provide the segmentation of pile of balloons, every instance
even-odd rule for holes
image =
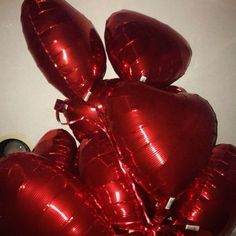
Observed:
[[[106,56],[103,44],[92,24],[88,19],[63,0],[25,0],[22,6],[21,20],[24,34],[28,47],[38,66],[49,82],[67,97],[65,101],[57,100],[55,106],[57,120],[70,127],[80,144],[78,148],[74,137],[63,129],[50,130],[40,140],[32,152],[13,153],[2,159],[0,163],[0,235],[16,235],[23,236],[36,235],[47,236],[51,235],[64,236],[74,235],[105,236],[119,235],[126,236],[174,236],[195,235],[199,236],[230,235],[236,224],[236,147],[229,144],[216,145],[217,129],[217,121],[214,111],[206,100],[195,94],[190,94],[182,88],[170,85],[185,73],[191,58],[191,50],[186,40],[170,27],[152,18],[139,13],[125,10],[114,13],[106,21],[105,36],[106,51],[110,61],[119,78],[107,80],[103,79],[106,68]]]

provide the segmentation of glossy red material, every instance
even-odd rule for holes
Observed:
[[[76,142],[71,134],[65,130],[61,129],[55,129],[49,131],[42,137],[34,148],[33,151],[35,153],[45,157],[51,160],[55,163],[55,165],[64,170],[67,170],[73,172],[77,148]]]
[[[98,133],[99,132],[104,129],[104,125],[102,121],[96,108],[91,106],[81,98],[77,97],[78,98],[64,100],[66,101],[57,100],[55,107],[57,118],[62,124],[64,124],[69,125],[69,126],[73,132],[74,135],[79,142],[80,142],[85,138],[89,138],[93,137],[93,135]],[[63,114],[65,119],[67,121],[63,123],[62,118],[59,114]]]
[[[89,140],[83,140],[80,146],[78,156],[80,175],[81,181],[86,184],[95,197],[103,212],[109,220],[110,223],[117,229],[124,229],[128,230],[141,229],[143,230],[147,224],[145,209],[141,200],[138,196],[134,184],[120,164],[118,158],[105,134],[101,132]]]
[[[146,83],[162,88],[171,84],[184,74],[189,64],[191,57],[191,50],[189,45],[183,37],[167,25],[166,25],[155,19],[136,12],[126,10],[122,10],[114,13],[109,17],[106,23],[105,36],[105,40],[107,52],[112,65],[119,77],[126,80],[132,80],[139,81],[143,76]]]
[[[130,232],[122,234],[119,234],[119,236],[156,236],[156,233],[155,232],[145,231],[130,231]]]
[[[235,201],[236,197],[236,148],[232,145],[222,144],[214,147],[210,161],[205,169],[203,169],[201,175],[196,178],[192,184],[178,201],[175,202],[172,209],[175,220],[174,224],[187,225],[185,224],[197,225],[215,235],[225,236],[230,235],[236,225],[236,205]]]
[[[186,230],[182,227],[179,227],[167,225],[165,226],[163,226],[157,233],[156,231],[156,235],[161,236],[214,236],[211,233],[205,230],[201,229],[198,231]]]
[[[28,47],[36,63],[49,82],[67,97],[70,98],[79,96],[83,98],[85,97],[95,81],[103,78],[106,68],[106,59],[104,47],[100,38],[91,22],[83,15],[63,0],[25,0],[22,6],[21,20],[24,34]]]
[[[107,99],[107,119],[109,123],[110,134],[113,138],[117,149],[120,154],[120,159],[139,184],[149,193],[159,201],[159,207],[164,207],[170,197],[176,197],[206,164],[216,140],[216,129],[217,124],[215,114],[208,102],[199,96],[194,94],[182,93],[171,93],[156,89],[141,83],[130,83],[119,84],[113,91],[112,96]]]
[[[100,81],[97,81],[94,85],[91,91],[91,94],[88,100],[88,104],[91,106],[95,107],[99,112],[100,113],[105,113],[106,107],[106,98],[111,95],[114,88],[117,84],[122,83],[123,80],[121,79],[115,78],[117,79],[108,79]]]
[[[15,153],[0,161],[0,207],[1,205],[0,231],[1,235],[22,235],[47,236],[56,235],[61,236],[78,235],[90,235],[111,236],[115,234],[105,220],[101,217],[91,196],[79,181],[57,168],[53,168],[50,161],[33,153]],[[18,234],[13,234],[14,230]]]
[[[187,92],[184,88],[172,85],[170,86],[169,86],[163,89],[164,91],[174,93],[186,93]]]
[[[78,97],[71,99],[64,100],[66,101],[57,100],[55,107],[56,112],[58,121],[64,124],[69,125],[74,135],[79,142],[86,138],[92,138],[96,134],[105,129],[105,125],[101,118],[100,114],[105,113],[106,103],[106,97],[111,95],[113,89],[115,85],[122,81],[119,79],[113,79],[109,80],[102,80],[96,82],[91,90],[91,94],[88,97],[86,102],[82,99]],[[66,122],[63,122],[62,114],[66,120]]]

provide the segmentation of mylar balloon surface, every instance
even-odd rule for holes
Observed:
[[[161,236],[214,236],[211,233],[205,230],[201,229],[197,231],[186,229],[183,227],[168,225],[164,225],[166,226],[161,227],[158,231],[156,235]]]
[[[169,197],[174,197],[183,191],[186,186],[195,176],[207,162],[216,139],[216,119],[215,114],[208,102],[197,95],[185,93],[172,93],[153,88],[142,83],[130,83],[121,83],[114,89],[112,94],[107,101],[107,119],[109,122],[110,135],[114,138],[117,149],[121,154],[120,158],[136,180],[141,184],[145,190],[157,198],[160,205],[163,197],[165,204]]]
[[[73,171],[73,170],[75,159],[77,148],[76,142],[71,134],[65,130],[61,129],[55,129],[49,131],[42,137],[34,148],[33,151],[35,153],[45,157],[49,159],[55,163],[55,166],[57,166],[64,170]]]
[[[33,153],[16,153],[8,156],[0,162],[0,205],[1,209],[0,228],[1,235],[32,235],[43,236],[55,235],[66,236],[93,235],[110,236],[114,235],[112,230],[106,221],[101,216],[101,212],[97,210],[96,205],[93,198],[79,181],[57,168],[53,168],[50,161]]]
[[[109,79],[98,81],[95,83],[91,91],[91,94],[88,100],[88,104],[91,106],[96,108],[99,113],[105,113],[106,107],[106,98],[111,95],[113,90],[115,86],[123,81],[124,80],[120,79],[116,78],[117,79]]]
[[[36,63],[49,82],[67,97],[70,98],[79,96],[84,98],[96,80],[102,79],[106,69],[106,58],[104,48],[101,40],[91,22],[83,15],[63,0],[25,0],[22,6],[21,20],[24,34],[28,47]]]
[[[175,220],[174,224],[187,225],[185,224],[196,225],[210,232],[214,235],[230,235],[236,224],[236,205],[235,201],[236,197],[236,148],[232,145],[222,144],[216,146],[213,150],[210,160],[206,168],[202,170],[201,175],[197,177],[191,186],[186,191],[181,198],[174,203],[172,210]]]
[[[191,50],[189,45],[184,38],[170,27],[162,23],[155,19],[139,13],[127,10],[123,10],[114,13],[109,17],[106,23],[105,36],[105,40],[107,52],[112,65],[117,74],[123,79],[128,80],[133,80],[138,81],[143,78],[147,84],[152,84],[161,88],[168,86],[184,74],[189,64],[191,56]]]
[[[178,33],[170,27],[151,17],[125,9],[114,13],[107,19],[105,31],[105,42],[108,56],[119,79],[103,80],[106,68],[106,55],[102,42],[93,25],[87,18],[63,0],[24,0],[21,13],[21,21],[26,43],[37,65],[48,81],[68,98],[64,101],[58,99],[55,106],[57,120],[71,128],[76,139],[81,143],[78,150],[74,138],[67,131],[60,129],[51,130],[42,137],[32,152],[16,153],[3,157],[0,161],[0,235],[16,236],[114,236],[214,236],[229,236],[236,224],[236,146],[224,144],[215,146],[217,134],[217,122],[215,114],[208,102],[199,96],[171,84],[185,74],[190,61],[192,53],[188,42]]]
[[[63,124],[69,125],[69,126],[73,132],[74,135],[79,142],[80,142],[85,138],[89,138],[93,137],[93,135],[103,130],[104,126],[103,122],[102,121],[96,108],[92,106],[91,106],[82,99],[79,97],[71,99],[68,99],[64,101],[57,99],[56,103],[54,108],[56,111],[57,120]],[[61,115],[63,114],[66,120],[67,121],[63,122]]]
[[[122,167],[120,165],[118,158],[105,134],[101,132],[89,140],[83,140],[79,148],[78,157],[80,177],[81,181],[86,184],[95,197],[103,212],[108,218],[110,223],[117,228],[129,230],[140,229],[144,230],[145,226],[147,223],[145,210],[142,202],[137,195],[134,184]]]

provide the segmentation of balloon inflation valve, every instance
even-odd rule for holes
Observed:
[[[142,82],[144,82],[145,83],[147,79],[147,77],[142,75],[139,81]]]
[[[85,97],[84,100],[86,102],[88,102],[89,99],[92,93],[93,92],[89,91],[88,92]]]
[[[175,200],[175,198],[174,197],[170,197],[165,207],[166,210],[170,210],[170,209],[172,205]]]
[[[200,226],[196,225],[186,225],[185,228],[185,230],[196,231],[196,232],[200,230]]]

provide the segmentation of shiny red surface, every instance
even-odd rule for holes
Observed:
[[[86,184],[94,195],[104,214],[108,218],[110,223],[117,228],[130,230],[133,229],[143,229],[147,223],[145,210],[142,202],[138,196],[134,184],[120,164],[116,154],[113,149],[108,139],[104,133],[100,133],[89,140],[83,140],[80,146],[78,154],[78,158],[81,181]]]
[[[106,111],[106,98],[111,95],[114,88],[117,84],[122,83],[123,80],[118,78],[114,79],[110,79],[98,81],[95,83],[91,91],[91,94],[88,100],[88,104],[91,106],[95,107],[100,113],[105,113]]]
[[[96,134],[105,128],[104,123],[101,118],[100,113],[105,113],[106,103],[106,97],[110,95],[115,85],[122,81],[119,79],[113,79],[111,80],[105,80],[97,81],[92,88],[90,96],[88,96],[87,102],[78,97],[72,99],[68,99],[64,101],[60,100],[57,100],[55,107],[56,112],[58,121],[63,122],[63,115],[66,121],[64,124],[68,124],[76,138],[80,143],[84,138],[92,138]]]
[[[146,83],[160,87],[164,87],[169,85],[184,74],[189,64],[191,57],[191,50],[189,45],[184,38],[170,27],[162,23],[155,19],[139,13],[127,10],[123,10],[114,13],[109,17],[106,23],[105,36],[105,40],[107,52],[112,65],[118,76],[126,80],[133,80],[138,81],[142,76],[146,77]]]
[[[235,226],[236,218],[236,205],[235,201],[236,197],[236,148],[232,145],[220,144],[213,149],[210,161],[205,169],[203,169],[201,175],[196,178],[192,184],[186,191],[180,199],[174,203],[172,211],[175,218],[175,224],[180,224],[184,225],[187,224],[198,225],[202,228],[209,231],[214,235],[219,235],[223,236],[230,235]]]
[[[76,142],[71,134],[65,130],[61,129],[56,129],[48,131],[46,134],[45,133],[34,148],[33,151],[35,153],[45,157],[51,160],[55,163],[55,166],[57,166],[64,170],[73,171],[73,170],[75,159],[77,148]]]
[[[32,153],[18,153],[9,155],[7,158],[0,160],[0,204],[1,208],[0,227],[0,231],[1,235],[31,235],[50,236],[55,235],[59,236],[80,235],[86,235],[95,236],[93,235],[109,236],[114,235],[112,230],[105,220],[101,217],[91,196],[79,181],[57,168],[52,168],[52,162],[37,155]],[[17,234],[12,233],[16,230]]]
[[[212,234],[205,230],[201,229],[198,231],[185,230],[184,227],[175,226],[169,225],[163,225],[156,233],[156,235],[161,236],[213,236]]]
[[[25,0],[22,6],[21,20],[24,34],[28,47],[33,57],[39,68],[50,83],[60,91],[68,98],[79,96],[84,98],[91,87],[96,80],[102,79],[106,69],[106,58],[104,48],[102,42],[92,24],[87,18],[63,0]]]
[[[77,140],[81,143],[78,153],[78,161],[74,163],[76,144],[72,136],[62,129],[52,130],[44,135],[31,153],[20,153],[12,154],[0,161],[0,235],[13,236],[48,235],[67,236],[71,235],[106,236],[118,235],[135,236],[194,236],[228,236],[235,226],[236,218],[235,190],[236,182],[236,148],[231,145],[218,145],[212,150],[216,142],[217,122],[214,112],[207,101],[197,95],[187,93],[184,89],[170,85],[184,74],[189,64],[192,52],[186,40],[169,26],[142,14],[126,10],[113,13],[106,22],[105,37],[106,49],[113,68],[121,79],[102,80],[106,69],[106,56],[102,42],[92,24],[88,19],[63,0],[24,0],[21,15],[22,28],[29,49],[36,63],[48,81],[68,98],[66,101],[58,100],[55,107],[58,121],[70,126]],[[88,189],[74,176],[67,174],[66,170],[73,170],[73,164],[79,169],[77,174],[88,187]],[[186,224],[201,226],[199,231],[185,230]],[[171,197],[176,199],[169,209],[166,204]],[[62,113],[66,121],[62,122]]]
[[[172,85],[170,86],[169,86],[163,89],[164,91],[174,93],[186,93],[187,92],[184,88]]]
[[[200,230],[196,232],[197,231],[186,230],[182,228],[182,229],[179,227],[168,226],[164,227],[159,231],[157,233],[158,236],[214,236],[211,233],[205,230],[201,229]]]
[[[82,99],[78,97],[76,98],[70,99],[64,100],[66,101],[57,100],[55,107],[57,118],[61,123],[63,119],[60,115],[62,113],[67,122],[63,123],[69,125],[69,126],[73,132],[74,135],[79,142],[80,142],[85,138],[89,138],[93,137],[93,135],[101,131],[104,127],[104,125],[102,121],[96,108],[91,106]]]
[[[170,93],[150,87],[142,83],[133,83],[122,83],[113,90],[112,96],[107,99],[107,119],[109,123],[110,134],[120,155],[120,159],[131,173],[138,183],[142,185],[144,189],[155,197],[163,207],[166,203],[169,197],[176,197],[205,165],[210,157],[211,150],[215,143],[216,137],[216,128],[217,124],[215,114],[207,101],[197,95],[185,93]]]

